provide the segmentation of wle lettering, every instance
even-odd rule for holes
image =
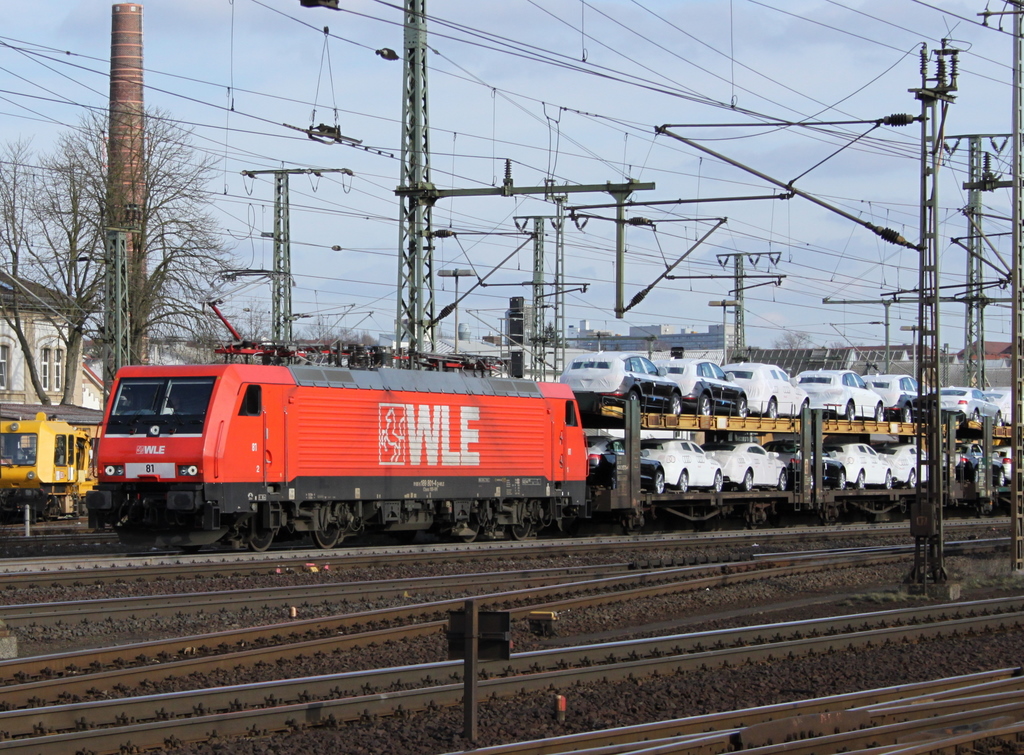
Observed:
[[[464,466],[480,465],[480,452],[470,450],[470,445],[479,443],[479,430],[469,424],[479,420],[479,408],[470,406],[395,404],[379,404],[379,464],[384,465],[416,466],[421,465]]]

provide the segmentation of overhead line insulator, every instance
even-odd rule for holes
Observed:
[[[907,126],[919,120],[919,117],[904,113],[899,113],[886,116],[879,121],[880,125],[894,126],[898,127]]]

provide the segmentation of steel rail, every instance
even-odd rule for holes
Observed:
[[[9,627],[46,626],[75,621],[91,621],[115,619],[121,614],[137,618],[172,616],[206,611],[212,605],[221,610],[276,606],[307,608],[316,604],[357,598],[364,601],[442,590],[450,592],[470,587],[509,587],[524,583],[532,585],[557,584],[590,574],[592,579],[618,572],[630,572],[631,564],[621,563],[603,565],[409,578],[385,581],[293,585],[262,588],[257,594],[249,589],[195,593],[155,595],[43,603],[0,605],[0,617]],[[790,562],[847,554],[882,553],[911,553],[912,545],[840,549],[836,551],[803,551],[786,554],[753,554],[754,561],[786,559]],[[950,542],[947,547],[951,554],[973,550],[1008,547],[1008,538]],[[651,564],[639,564],[640,568],[652,568]]]
[[[229,736],[280,731],[329,722],[356,720],[368,714],[383,715],[457,704],[464,689],[460,683],[426,688],[287,704],[273,698],[269,707],[210,715],[206,706],[194,704],[204,693],[199,690],[186,700],[185,718],[178,718],[167,708],[170,698],[166,695],[121,700],[122,706],[109,728],[74,732],[92,752],[114,752],[123,747],[152,747],[170,741],[195,741],[209,738],[210,731]],[[547,689],[566,689],[580,683],[629,679],[657,674],[676,674],[714,666],[763,662],[812,653],[835,652],[881,642],[1021,627],[1024,612],[1010,616],[957,619],[930,625],[898,626],[824,637],[815,637],[744,648],[729,648],[680,656],[653,658],[612,665],[595,666],[494,678],[480,682],[481,696],[506,696]],[[993,706],[991,696],[980,709],[963,710],[955,716],[929,716],[922,721],[875,725],[866,733],[854,731],[842,735],[822,736],[804,743],[790,741],[782,745],[787,753],[814,753],[832,750],[830,744],[878,740],[881,732],[898,737],[947,725],[977,724],[1001,716],[1024,716],[1024,694],[1014,693],[1012,701]],[[66,733],[0,742],[0,752],[49,752],[48,746],[66,746]],[[108,700],[98,707],[88,703],[74,706],[78,729],[105,725],[82,716],[85,709],[108,710]],[[132,705],[151,706],[155,703],[162,707],[148,715],[170,720],[118,726],[141,717]],[[37,731],[47,731],[47,709],[34,710]],[[766,739],[780,727],[774,723],[771,728],[746,734],[747,740]],[[236,686],[235,707],[247,705]],[[892,713],[883,709],[872,715],[883,720]],[[265,700],[264,685],[248,685],[255,688]],[[816,716],[818,729],[830,723]],[[798,723],[801,732],[809,726],[808,720]],[[898,715],[909,717],[908,708],[904,707]],[[7,713],[0,713],[0,720],[6,721]],[[782,751],[762,748],[765,753]],[[858,727],[865,716],[856,718]]]
[[[252,663],[315,652],[327,652],[359,645],[358,637],[344,636],[345,632],[402,621],[416,621],[414,626],[399,626],[373,634],[378,640],[385,635],[392,639],[439,632],[444,623],[437,618],[462,607],[464,600],[456,599],[267,626],[131,644],[110,648],[13,659],[0,662],[0,683],[13,685],[2,690],[4,698],[28,695],[39,701],[57,698],[39,697],[47,687],[50,695],[79,694],[100,682],[105,669],[118,669],[105,675],[120,680],[111,684],[126,684],[154,677],[161,678],[195,669],[232,668],[246,661]],[[629,590],[626,586],[627,578],[614,577],[582,583],[479,596],[482,605],[510,610],[514,617],[521,618],[533,610],[564,610],[571,607],[604,605],[643,598],[723,586],[734,583],[818,571],[820,564],[800,563],[795,565],[741,571],[725,567],[708,576],[697,576],[693,568],[636,575],[639,582],[652,582]],[[897,555],[844,556],[841,564],[886,563]],[[30,690],[24,683],[33,679],[42,679]],[[35,703],[9,700],[12,706]],[[593,594],[599,588],[618,590]],[[524,602],[548,598],[548,603]],[[674,573],[684,581],[670,581]]]
[[[580,665],[601,665],[643,656],[655,658],[733,646],[759,645],[784,639],[832,636],[852,631],[855,625],[871,623],[879,628],[959,617],[985,617],[1024,611],[1024,599],[1004,598],[958,604],[901,609],[818,619],[779,625],[765,625],[661,637],[537,651],[514,656],[515,661],[503,665],[502,673],[523,673],[556,670],[568,662]],[[441,633],[447,625],[443,620],[339,637],[329,637],[278,647],[257,648],[208,657],[196,657],[179,660],[167,659],[158,665],[126,668],[24,683],[0,688],[0,705],[17,708],[42,705],[92,693],[130,687],[190,673],[232,669],[322,653],[326,654],[384,642]],[[377,686],[386,689],[404,682],[409,672],[401,668],[396,679],[383,672]],[[426,674],[446,673],[458,677],[458,663],[442,663],[430,665]],[[365,686],[361,680],[357,688],[346,690],[346,694],[358,694]],[[512,613],[520,617],[532,609],[526,607]]]
[[[448,560],[488,560],[504,558],[548,557],[553,548],[562,554],[593,556],[608,553],[618,554],[624,549],[639,551],[688,546],[747,546],[753,537],[761,543],[799,542],[816,537],[876,537],[880,534],[906,535],[908,524],[891,524],[806,526],[797,528],[603,537],[508,542],[478,543],[448,543],[324,550],[273,550],[262,553],[240,552],[207,552],[191,555],[178,553],[113,555],[90,557],[82,555],[0,559],[0,569],[6,586],[24,587],[82,583],[101,584],[126,580],[140,581],[225,574],[268,574],[277,568],[301,570],[309,562],[335,569],[379,565],[383,561],[399,559],[409,563],[434,563],[439,557]],[[947,528],[984,529],[1005,529],[1010,521],[1006,517],[947,523]]]
[[[75,621],[95,621],[130,616],[135,618],[162,617],[207,611],[211,606],[221,610],[278,606],[305,608],[321,603],[356,600],[370,601],[443,591],[449,593],[471,588],[514,589],[605,577],[630,571],[630,563],[603,565],[446,575],[378,581],[306,584],[221,591],[170,594],[43,603],[0,605],[0,616],[9,628],[32,626],[47,626]]]
[[[413,605],[393,607],[342,615],[293,621],[260,627],[229,630],[182,638],[173,638],[128,644],[116,647],[12,659],[0,661],[0,685],[36,678],[66,677],[110,667],[123,668],[143,662],[165,664],[171,660],[200,655],[209,658],[237,649],[258,646],[279,646],[286,643],[339,634],[356,627],[377,626],[398,621],[427,622],[462,606],[464,599],[451,599]],[[711,568],[706,566],[633,572],[627,575],[476,596],[482,606],[510,610],[517,616],[533,610],[560,610],[572,606],[592,606],[721,586],[742,582],[815,572],[822,568],[887,563],[904,558],[902,554],[870,554],[844,554],[837,558],[813,562],[797,561],[783,556],[763,563],[737,562]]]
[[[733,732],[767,721],[777,721],[810,715],[822,715],[900,700],[910,703],[916,700],[959,698],[1019,687],[1024,683],[1023,669],[1016,667],[947,678],[748,708],[567,735],[540,740],[524,741],[473,749],[472,755],[554,755],[558,753],[596,753],[631,752],[642,746],[651,747],[689,737],[707,736],[707,732]],[[470,755],[468,751],[448,755]]]

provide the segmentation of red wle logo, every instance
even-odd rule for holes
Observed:
[[[379,464],[384,465],[412,466],[423,465],[462,466],[480,465],[480,452],[470,450],[470,445],[479,443],[479,430],[469,424],[479,420],[479,408],[442,405],[423,405],[388,403],[379,405]]]

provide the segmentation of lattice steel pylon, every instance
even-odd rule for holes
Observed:
[[[274,175],[274,196],[273,271],[271,275],[271,340],[278,345],[286,345],[292,342],[294,321],[291,290],[293,285],[291,269],[289,176],[303,174],[320,177],[325,173],[341,173],[352,176],[352,171],[347,168],[297,168],[285,169],[245,170],[241,174],[253,179],[256,175],[270,174]]]
[[[291,273],[289,177],[287,171],[277,171],[274,175],[275,180],[274,197],[274,245],[273,250],[274,274],[272,278],[272,340],[279,344],[287,344],[292,342],[292,299],[291,295],[292,279]]]
[[[967,252],[967,277],[964,349],[965,385],[982,388],[986,387],[984,310],[993,300],[986,296],[983,275],[985,261],[984,250],[987,240],[984,230],[983,193],[1013,186],[1011,181],[1002,179],[991,169],[992,154],[1000,155],[1010,141],[1009,134],[975,134],[947,137],[948,140],[968,139],[968,158],[969,180],[963,183],[963,188],[968,191],[968,200],[963,212],[968,222],[967,242],[964,246]],[[987,138],[990,142],[991,151],[985,149],[982,141]],[[996,139],[1004,139],[1001,145],[996,143]]]
[[[396,349],[406,344],[410,355],[434,349],[434,302],[432,220],[433,198],[420,192],[431,188],[427,88],[425,0],[404,0],[404,40],[405,46],[404,71],[403,124],[400,190],[413,190],[400,196],[399,241],[399,260],[396,325]],[[415,366],[418,360],[410,359],[409,366]]]
[[[981,137],[972,135],[969,140],[969,157],[970,185],[968,189],[968,201],[965,211],[969,220],[968,231],[967,281],[964,343],[965,385],[984,388],[984,363],[985,357],[984,334],[984,308],[980,302],[982,277],[982,240],[980,231],[982,219],[982,192],[976,183],[983,179],[982,150]]]
[[[1024,59],[1022,52],[1022,23],[1021,16],[1024,6],[1021,2],[1010,2],[1013,9],[1013,44],[1012,131],[1013,152],[1012,181],[1012,243],[1011,276],[1013,306],[1012,313],[1012,375],[1011,382],[1012,398],[1011,417],[1013,458],[1021,459],[1024,436],[1022,425],[1024,421],[1024,330],[1024,268],[1021,257],[1021,224],[1024,219],[1024,192],[1021,185],[1023,153],[1021,141],[1021,131],[1024,126],[1024,98],[1021,91],[1024,81],[1021,70]],[[1011,484],[1011,570],[1017,574],[1024,572],[1024,465],[1017,463],[1013,465]]]
[[[914,567],[907,581],[920,585],[945,582],[943,543],[943,508],[947,492],[947,477],[944,470],[943,427],[939,405],[940,371],[940,320],[938,175],[943,156],[942,137],[948,106],[954,101],[957,88],[957,51],[944,46],[934,52],[934,62],[926,46],[921,47],[921,87],[911,90],[922,104],[921,120],[920,255],[917,346],[917,379],[919,384],[917,438],[918,447],[927,449],[927,463],[918,456],[918,488],[911,514],[911,533],[915,539]],[[929,69],[933,63],[935,74],[930,76]]]
[[[108,228],[106,232],[104,311],[104,391],[109,389],[118,370],[133,363],[131,347],[131,315],[129,303],[129,288],[130,284],[128,250],[128,238],[129,230],[121,228]]]

